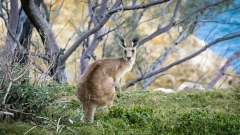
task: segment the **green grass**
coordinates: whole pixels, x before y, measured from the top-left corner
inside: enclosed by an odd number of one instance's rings
[[[81,134],[85,135],[114,134],[120,135],[137,134],[147,135],[160,134],[234,134],[240,134],[240,86],[232,88],[203,91],[195,91],[179,92],[175,94],[167,94],[160,92],[143,91],[139,90],[128,92],[124,92],[121,98],[116,98],[114,102],[114,106],[110,108],[108,113],[103,113],[103,111],[99,110],[95,113],[95,120],[93,124],[86,125],[81,123],[80,119],[83,114],[81,109],[81,105],[74,95],[75,93],[75,87],[68,86],[60,93],[45,109],[45,114],[23,122],[16,122],[8,123],[4,122],[0,123],[0,134],[25,134],[29,129],[34,128],[27,134],[65,134]]]
[[[44,129],[35,125],[29,124],[19,122],[11,123],[7,123],[3,122],[1,123],[0,124],[0,135],[23,135],[25,133],[28,135],[53,135],[58,133],[55,133],[46,129]]]

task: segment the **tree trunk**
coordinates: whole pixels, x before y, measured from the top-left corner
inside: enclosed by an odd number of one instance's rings
[[[32,33],[33,25],[32,25],[30,20],[28,19],[26,14],[25,13],[23,9],[20,9],[19,14],[20,15],[19,18],[17,27],[16,38],[19,42],[21,44],[21,48],[20,46],[15,49],[15,52],[16,62],[18,62],[23,65],[26,65],[28,62],[28,55],[27,55],[30,48],[30,42]]]
[[[24,57],[22,62],[19,63],[26,64],[28,63],[28,55],[26,54],[29,54],[30,46],[31,36],[32,38],[33,25],[29,19],[26,19],[26,20],[23,25],[23,28],[22,33],[19,40],[20,44],[22,45],[24,49],[23,52],[23,57]]]
[[[36,7],[34,0],[21,0],[22,4],[22,6],[29,19],[30,19],[32,23],[36,28],[41,38],[43,45],[45,46],[46,54],[47,55],[49,56],[51,60],[49,63],[51,63],[50,68],[50,73],[49,75],[54,77],[54,81],[55,80],[59,82],[65,82],[67,81],[65,65],[65,61],[62,61],[61,59],[61,55],[63,55],[63,50],[60,50],[60,49],[57,43],[53,32],[49,24],[46,19],[45,20],[41,14],[41,12],[38,7]],[[39,1],[37,2],[41,2],[43,1]]]
[[[6,50],[9,54],[11,52],[12,54],[15,49],[17,44],[16,43],[14,39],[14,38],[16,35],[18,20],[19,16],[18,11],[18,0],[10,0],[10,9],[11,7],[10,13],[9,24],[6,25],[8,26],[6,26],[8,30],[8,32],[6,40],[6,46],[5,44]]]
[[[39,33],[40,36],[43,44],[45,45],[46,50],[46,54],[50,56],[54,55],[55,54],[59,53],[60,49],[55,39],[55,37],[53,33],[49,23],[45,20],[41,14],[41,12],[38,7],[37,8],[33,0],[21,0],[23,8],[28,17],[36,28]]]

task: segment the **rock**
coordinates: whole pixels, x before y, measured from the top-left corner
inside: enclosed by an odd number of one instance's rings
[[[185,82],[178,87],[178,91],[185,90],[205,90],[205,89],[202,85],[195,83],[189,82]]]
[[[175,93],[175,91],[171,89],[159,88],[153,90],[154,92],[159,91],[161,91],[167,93]]]

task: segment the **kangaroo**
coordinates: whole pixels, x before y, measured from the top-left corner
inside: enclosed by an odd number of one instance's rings
[[[116,87],[117,94],[117,98],[121,96],[121,91],[120,82],[121,78],[124,74],[132,69],[134,62],[135,64],[136,52],[136,46],[137,48],[139,38],[135,37],[132,41],[132,43],[126,43],[124,39],[122,37],[118,37],[122,43],[120,44],[123,48],[123,57],[119,58],[108,58],[96,60],[96,61],[89,65],[82,75],[81,75],[77,85],[78,93],[77,91],[77,96],[80,101],[82,104],[82,108],[84,112],[85,115],[82,117],[81,121],[84,123],[93,123],[94,119],[94,114],[97,107],[101,107],[105,106],[108,108],[112,106],[115,93],[115,87]]]

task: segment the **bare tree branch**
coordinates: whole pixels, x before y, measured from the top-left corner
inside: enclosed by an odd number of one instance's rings
[[[100,58],[104,58],[105,56],[105,48],[108,37],[108,34],[102,46],[102,57]]]
[[[63,5],[65,0],[62,0],[61,3],[60,7],[58,8],[54,16],[53,20],[51,24],[52,27],[54,23],[59,14],[61,9]]]
[[[2,114],[14,116],[14,114],[6,111],[0,111],[0,116]]]
[[[137,19],[137,23],[139,23],[147,9],[146,7],[145,9],[142,10],[144,11],[142,11]]]
[[[98,39],[100,39],[104,37],[106,35],[107,35],[112,32],[116,30],[124,24],[127,20],[126,18],[126,20],[122,22],[114,28],[109,30],[101,35],[98,36]],[[130,32],[130,31],[129,30],[129,32]]]
[[[123,11],[127,10],[131,10],[145,8],[158,4],[164,3],[165,2],[170,0],[158,0],[150,2],[146,4],[143,4],[131,6],[125,6],[116,8],[123,2],[121,0],[117,0],[110,10],[106,12],[104,16],[98,25],[91,29],[87,32],[82,34],[75,42],[65,53],[61,58],[62,61],[66,61],[66,60],[76,49],[86,38],[93,34],[101,28],[102,28],[105,23],[110,19],[111,15],[119,11],[123,10]]]
[[[94,35],[93,39],[91,43],[87,48],[82,55],[81,60],[80,58],[81,62],[81,65],[80,63],[81,69],[81,73],[83,73],[87,66],[88,66],[89,62],[91,56],[93,56],[93,52],[96,48],[101,40],[102,39],[98,38],[101,34],[102,32],[101,27]],[[101,19],[105,12],[107,12],[108,2],[108,0],[102,0],[101,7],[100,5],[100,10],[98,15],[94,15],[93,12],[94,11],[91,3],[91,0],[89,0],[89,11],[91,18],[91,19],[94,23],[96,27],[97,24],[99,24],[99,20]]]
[[[240,52],[238,52],[240,51],[236,52],[227,60],[223,66],[215,75],[211,82],[209,83],[208,88],[211,89],[212,89],[219,79],[224,75],[226,70],[229,65],[230,67],[231,62],[240,57]]]
[[[6,99],[10,91],[11,87],[13,83],[14,82],[18,80],[24,76],[22,75],[24,75],[28,72],[26,71],[30,71],[29,70],[30,63],[24,67],[21,71],[19,71],[17,76],[11,79],[12,76],[10,74],[10,82],[5,93],[2,101],[2,105],[5,105],[6,101]],[[11,71],[9,70],[8,70],[9,72]]]
[[[231,74],[227,74],[223,73],[223,74],[227,76],[225,78],[219,86],[220,87],[221,87],[223,83],[227,80],[230,75],[231,77]],[[233,73],[235,69],[239,67],[240,65],[236,67],[230,72]],[[235,75],[235,77],[236,77],[236,76]]]
[[[10,4],[11,8],[10,13],[10,29],[14,35],[16,33],[18,20],[19,17],[18,12],[18,0],[10,0]]]
[[[10,12],[9,25],[7,24],[6,26],[8,30],[7,41],[6,39],[6,43],[5,47],[6,45],[7,50],[11,50],[13,52],[15,50],[18,40],[16,40],[16,34],[18,23],[19,14],[18,11],[18,0],[10,0],[10,6],[11,8]]]
[[[214,3],[206,5],[204,5],[200,7],[196,10],[192,12],[191,12],[179,19],[180,20],[175,21],[176,18],[173,18],[177,16],[175,15],[173,15],[173,17],[170,23],[164,27],[161,28],[160,25],[157,30],[148,36],[139,41],[139,46],[140,46],[157,36],[167,31],[178,24],[181,23],[191,17],[199,12],[204,10],[210,7],[212,7],[220,4],[226,2],[226,0],[224,0]],[[177,10],[175,7],[175,12],[173,13],[177,14]],[[179,0],[178,2],[180,2]]]
[[[50,22],[50,14],[48,9],[47,6],[43,0],[42,1],[42,3],[41,3],[45,13],[47,22]]]
[[[58,36],[66,26],[69,22],[70,21],[67,21],[60,31],[59,31],[57,35],[56,33],[56,39]]]
[[[35,63],[37,62],[33,62],[33,65],[42,73],[44,73],[44,69],[42,68],[40,68],[42,67],[37,64]]]
[[[10,82],[7,89],[3,98],[2,105],[5,105],[7,96],[8,95],[13,82],[11,80]]]
[[[2,5],[2,1],[0,0],[0,6],[1,18],[3,18],[3,20],[5,24],[6,28],[8,25],[8,20],[4,15],[3,10],[3,8],[6,12],[9,19],[9,14],[6,10],[6,8]]]
[[[165,20],[165,16],[166,12],[165,14],[166,8],[172,1],[173,3],[173,0],[169,0],[171,1],[167,2],[166,6],[165,4],[164,7],[162,9],[162,20],[161,24],[164,24]],[[176,8],[175,7],[175,9],[176,9]],[[161,26],[160,25],[160,27],[161,27]]]
[[[159,58],[156,59],[156,60],[152,65],[149,70],[148,73],[158,69],[162,69],[161,68],[163,64],[166,60],[170,54],[171,54],[174,49],[175,46],[186,37],[186,33],[188,32],[189,26],[179,37],[173,45],[166,51],[165,52],[162,59],[160,60],[161,55]],[[177,13],[180,7],[181,0],[178,0],[177,4],[176,4],[175,8],[171,22],[174,22],[177,15]],[[149,78],[148,78],[143,85],[143,88],[146,89],[146,87],[150,85],[154,79],[154,76],[153,76]],[[168,3],[169,4],[171,1]]]
[[[204,51],[211,46],[222,41],[224,41],[239,37],[240,37],[240,32],[232,34],[231,35],[229,34],[225,36],[224,36],[221,38],[219,38],[213,41],[206,45],[198,51],[194,53],[193,54],[181,59],[170,64],[165,67],[162,68],[154,71],[150,73],[144,74],[146,75],[136,77],[136,78],[129,82],[125,85],[124,84],[123,88],[126,88],[135,84],[135,83],[148,78],[157,74],[161,72],[165,71],[170,68],[181,63],[194,57],[198,55]]]
[[[176,46],[183,40],[186,38],[187,34],[187,33],[189,30],[191,26],[190,24],[179,36],[174,43],[175,44],[173,44],[164,52],[163,56],[160,56],[161,58],[162,59],[158,58],[156,60],[151,66],[148,72],[146,73],[150,73],[154,71],[162,68],[163,63],[167,60],[168,56],[172,53],[175,47]],[[149,86],[151,84],[154,79],[154,76],[151,77],[148,78],[148,80],[147,78],[143,86],[144,89],[146,89],[148,85]]]
[[[50,60],[50,58],[46,55],[42,54],[39,52],[30,52],[30,55],[33,56],[39,57],[44,59],[45,60],[51,61]],[[27,52],[23,54],[29,55],[29,52]]]

